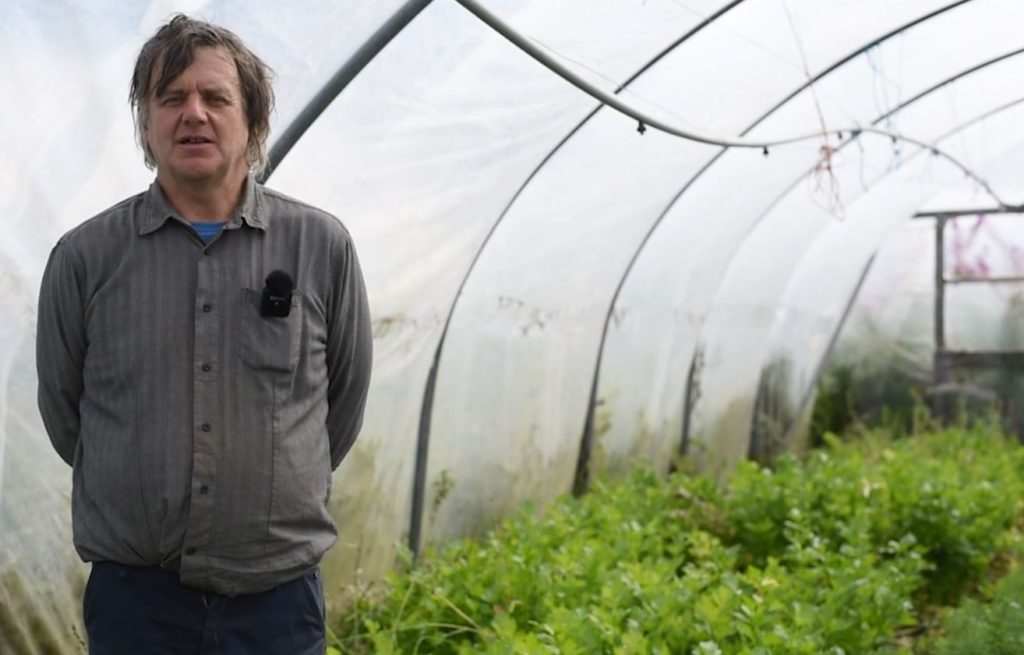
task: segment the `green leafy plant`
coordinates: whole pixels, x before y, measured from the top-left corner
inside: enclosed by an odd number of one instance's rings
[[[937,643],[935,651],[938,655],[1018,655],[1024,652],[1024,571],[1017,570],[1002,581],[991,600],[986,602],[970,599],[950,615],[946,622],[947,635]]]
[[[828,446],[802,460],[783,456],[772,469],[752,463],[742,464],[722,488],[707,478],[676,473],[665,481],[650,471],[639,471],[615,486],[597,480],[587,497],[561,499],[541,515],[529,506],[481,540],[465,540],[430,554],[405,573],[392,575],[375,594],[358,597],[339,620],[334,646],[340,653],[736,653],[750,655],[891,652],[893,635],[915,624],[922,602],[945,602],[970,588],[988,569],[1022,511],[1024,460],[1019,447],[992,430],[963,428],[894,442],[875,432],[849,443],[830,436]]]
[[[983,575],[1000,537],[1022,511],[1024,459],[1020,448],[989,426],[970,429],[955,429],[925,437],[888,441],[880,430],[851,443],[827,436],[828,448],[814,452],[804,463],[791,456],[780,459],[772,470],[749,463],[742,464],[732,478],[726,511],[732,518],[736,541],[755,563],[780,554],[789,542],[785,533],[785,521],[794,511],[805,517],[814,531],[837,548],[866,533],[876,547],[911,536],[920,544],[928,566],[926,591],[931,601],[948,603]]]

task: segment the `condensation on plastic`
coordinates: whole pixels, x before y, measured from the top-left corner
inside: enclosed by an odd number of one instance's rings
[[[931,378],[934,347],[932,327],[933,322],[935,243],[934,226],[930,221],[916,220],[904,223],[878,250],[847,320],[842,327],[827,364],[833,367],[856,367],[858,371],[875,375],[893,369],[907,374],[910,379],[923,382]]]

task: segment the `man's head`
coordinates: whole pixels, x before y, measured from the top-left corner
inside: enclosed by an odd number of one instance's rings
[[[144,151],[147,166],[158,169],[158,176],[164,174],[189,177],[203,177],[230,169],[259,170],[266,164],[266,141],[269,131],[269,120],[274,101],[269,68],[230,31],[212,24],[178,15],[160,29],[143,47],[137,60],[131,83],[130,100],[135,116],[137,138]]]

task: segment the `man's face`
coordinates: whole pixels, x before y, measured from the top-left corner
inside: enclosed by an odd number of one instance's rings
[[[229,55],[221,48],[200,48],[195,51],[193,62],[158,97],[151,92],[148,101],[149,116],[143,132],[157,164],[157,176],[159,180],[179,185],[230,185],[245,177],[248,167],[245,157],[248,129],[236,67]]]

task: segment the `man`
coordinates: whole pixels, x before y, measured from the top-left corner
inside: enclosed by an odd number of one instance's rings
[[[258,185],[252,173],[263,164],[273,98],[268,69],[232,32],[179,14],[147,41],[137,60],[130,93],[140,143],[157,178],[147,191],[120,203],[65,234],[53,249],[43,278],[39,307],[37,349],[40,412],[55,449],[73,468],[72,518],[76,550],[93,567],[84,597],[84,617],[91,653],[321,653],[325,651],[323,593],[316,565],[337,537],[327,506],[332,474],[354,441],[361,424],[371,366],[371,332],[363,280],[350,237],[335,217]]]

